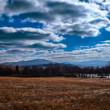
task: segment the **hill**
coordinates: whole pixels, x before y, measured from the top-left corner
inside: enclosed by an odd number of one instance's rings
[[[85,67],[91,67],[91,66],[95,67],[99,66],[97,67],[103,67],[107,65],[108,63],[108,61],[86,61],[84,62],[73,62],[70,64],[76,65],[82,68]],[[65,62],[63,63],[67,64],[69,63]]]
[[[35,59],[33,60],[25,61],[13,62],[9,62],[3,63],[3,65],[7,65],[16,66],[16,65],[23,66],[30,66],[41,65],[45,64],[54,63],[54,62],[48,60],[42,59]]]

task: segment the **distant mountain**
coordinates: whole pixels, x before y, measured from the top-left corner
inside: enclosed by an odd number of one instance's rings
[[[3,65],[7,65],[16,66],[16,65],[23,66],[36,66],[34,65],[38,66],[36,65],[42,65],[51,63],[55,63],[53,62],[48,60],[42,59],[33,59],[35,60],[23,61],[15,62],[11,62],[3,63]]]
[[[4,65],[17,66],[15,65],[24,66],[35,66],[42,65],[49,66],[47,65],[51,63],[54,64],[58,62],[49,61],[51,60],[39,59],[33,59],[35,60],[24,61],[14,62],[9,62],[1,64]],[[63,65],[64,64],[69,65],[73,64],[72,65],[76,66],[76,65],[83,68],[84,67],[90,66],[97,67],[97,66],[102,67],[107,65],[108,63],[108,61],[86,61],[84,62],[71,62],[73,63],[66,62],[60,63]]]
[[[91,66],[95,67],[99,66],[100,67],[106,66],[108,63],[108,61],[86,61],[84,62],[73,62],[70,64],[78,65],[76,66],[83,67]],[[67,64],[69,63],[65,62],[63,63]]]

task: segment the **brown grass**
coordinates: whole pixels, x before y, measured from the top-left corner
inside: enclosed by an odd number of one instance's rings
[[[93,78],[89,79],[67,78],[14,78],[4,77],[0,77],[0,110],[110,110],[110,79],[97,79]]]

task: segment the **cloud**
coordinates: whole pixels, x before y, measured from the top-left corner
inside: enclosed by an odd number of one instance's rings
[[[5,7],[7,4],[7,0],[2,1],[4,0],[0,0],[0,17],[2,13],[3,15],[5,11]]]
[[[56,19],[55,23],[51,23],[47,25],[47,29],[53,30],[57,33],[67,34],[76,35],[83,37],[87,37],[98,36],[100,33],[100,29],[107,26],[110,23],[108,18],[107,17],[107,13],[109,13],[105,10],[100,10],[100,6],[94,3],[88,4],[89,3],[79,2],[72,2],[71,4],[67,2],[62,2],[64,3],[58,2],[49,2],[48,5],[49,8],[52,8],[53,14],[55,17],[56,15]],[[57,30],[54,30],[55,28]]]
[[[109,52],[110,48],[108,46],[106,47],[97,47],[89,49],[77,50],[71,52],[67,52],[55,53],[51,54],[53,55],[49,54],[50,56],[47,57],[48,59],[53,60],[54,58],[54,61],[63,62],[77,62],[90,61],[94,61],[101,60],[106,61],[110,60],[110,55],[109,57],[110,51]]]
[[[35,21],[36,22],[43,23],[43,29],[38,29],[30,27],[28,28],[0,27],[0,48],[4,49],[8,49],[6,50],[0,50],[2,56],[6,54],[6,57],[1,57],[0,60],[5,62],[7,58],[10,62],[11,61],[15,59],[17,60],[21,60],[25,57],[26,60],[37,58],[43,58],[57,61],[62,62],[66,61],[71,62],[77,61],[94,60],[102,59],[105,60],[110,59],[109,54],[109,49],[110,51],[109,45],[106,41],[101,44],[97,44],[95,47],[84,49],[74,50],[70,52],[62,50],[60,49],[62,48],[66,48],[66,45],[61,43],[61,42],[65,38],[61,36],[66,34],[71,35],[75,35],[83,37],[81,38],[88,37],[94,37],[98,36],[101,32],[100,33],[100,29],[104,28],[108,31],[110,31],[109,27],[110,23],[109,17],[110,11],[110,1],[108,0],[54,0],[4,0],[0,0],[0,17],[2,18],[3,15],[7,15],[10,19],[15,20],[17,16],[23,23],[27,20],[31,22]],[[39,54],[36,53],[36,50],[43,50],[44,52],[38,51],[40,52],[37,51]],[[27,53],[27,56],[23,55]],[[33,49],[31,50],[27,51],[29,50],[27,49]],[[28,53],[33,53],[31,54]]]
[[[25,47],[33,48],[44,49],[53,49],[62,48],[66,48],[66,45],[62,44],[63,43],[56,44],[44,42],[37,42],[31,45]]]
[[[1,27],[0,30],[0,48],[20,48],[18,47],[26,48],[47,49],[65,48],[66,48],[66,45],[59,43],[57,42],[59,42],[63,40],[64,39],[61,35],[60,37],[55,34],[54,33],[45,31],[41,29],[31,28],[21,28],[5,27]],[[55,42],[56,42],[58,43],[52,43]],[[53,42],[49,42],[52,41],[53,41]]]
[[[62,36],[60,37],[55,34],[51,32],[47,32],[41,29],[31,28],[20,28],[6,27],[1,27],[0,30],[0,37],[1,35],[0,40],[28,40],[26,39],[33,40],[41,40],[41,39],[45,40],[49,41],[47,40],[52,40],[56,42],[58,42],[64,39]]]
[[[49,30],[52,32],[60,34],[66,34],[77,35],[83,37],[91,37],[98,36],[100,33],[100,29],[107,26],[110,22],[107,16],[109,12],[107,7],[109,7],[110,5],[108,4],[108,5],[106,4],[110,1],[98,0],[59,0],[61,1],[57,0],[36,0],[30,1],[32,0],[24,0],[26,1],[20,0],[9,0],[11,1],[6,3],[8,4],[5,6],[4,13],[12,17],[16,15],[16,16],[20,15],[29,20],[32,21],[34,20],[38,22],[42,22],[44,25],[45,30]],[[3,2],[2,3],[3,5]]]
[[[19,56],[17,55],[22,56],[31,55],[36,53],[36,50],[34,49],[28,49],[18,48],[14,48],[16,49],[12,49],[4,50],[4,49],[0,51],[0,57],[4,57],[15,56]]]
[[[109,61],[110,59],[110,42],[106,41],[105,41],[102,43],[98,44],[93,47],[90,48],[90,47],[86,49],[81,49],[70,51],[65,51],[62,49],[58,49],[47,51],[49,50],[36,50],[32,49],[34,50],[29,49],[28,51],[30,54],[31,55],[27,54],[24,54],[20,56],[19,53],[19,52],[16,54],[14,55],[10,53],[12,52],[11,51],[16,53],[17,52],[14,50],[2,50],[2,53],[1,51],[0,55],[5,56],[6,54],[7,57],[1,57],[0,56],[1,62],[7,62],[6,58],[8,57],[9,59],[8,61],[15,61],[15,58],[16,60],[16,61],[25,60],[40,59],[46,59],[51,60],[57,62],[68,62],[73,63],[71,62],[76,62],[91,61],[91,60],[95,61],[99,60],[104,61]],[[23,51],[25,50],[22,50],[22,53],[24,53]],[[18,59],[16,59],[17,58],[18,56]],[[10,56],[11,54],[11,57]]]
[[[33,10],[35,7],[35,5],[33,1],[35,0],[32,1],[32,2],[29,0],[23,0],[25,1],[21,0],[7,0],[7,4],[5,5],[5,9],[4,13],[5,13],[11,16],[11,15],[18,14],[30,11],[34,11]]]
[[[110,44],[106,43],[104,44],[98,44],[95,46],[100,47],[109,47],[110,45]]]
[[[106,40],[104,41],[102,42],[104,43],[110,43],[110,40]]]
[[[51,52],[47,52],[46,54],[44,53],[43,55],[43,53],[39,55],[38,55],[34,58],[40,58],[38,57],[43,58],[44,58],[46,59],[55,61],[60,62],[76,62],[91,61],[91,60],[95,61],[99,60],[104,61],[109,61],[110,59],[110,55],[109,57],[110,51],[110,42],[106,41],[108,42],[105,41],[104,42],[96,45],[94,47],[90,47],[86,49],[81,49],[70,51],[65,51],[60,49],[60,50],[53,51]]]
[[[110,27],[108,27],[104,30],[109,31],[110,31]]]
[[[101,4],[103,4],[103,9],[105,9],[109,11],[110,11],[110,1],[108,0],[107,0]]]

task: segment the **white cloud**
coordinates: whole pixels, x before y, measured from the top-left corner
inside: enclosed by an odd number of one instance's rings
[[[26,48],[24,49],[28,48],[41,49],[51,49],[62,48],[66,48],[66,45],[61,43],[58,43],[61,41],[64,39],[62,36],[59,36],[51,32],[46,31],[41,29],[31,28],[21,28],[5,27],[1,27],[0,30],[0,48],[10,48],[8,49],[15,48]],[[57,42],[57,43],[55,43],[53,42]]]
[[[48,30],[49,28],[52,32],[53,31],[57,33],[68,34],[74,35],[78,35],[82,37],[89,37],[96,36],[100,34],[99,30],[102,28],[107,26],[110,22],[108,18],[107,17],[108,12],[105,10],[100,10],[100,6],[96,4],[92,3],[91,4],[80,2],[74,2],[76,3],[72,2],[71,4],[68,4],[67,1],[63,7],[60,3],[57,7],[57,4],[55,8],[55,5],[53,11],[55,11],[55,15],[57,16],[55,22],[48,24],[46,28]],[[70,13],[68,12],[69,10],[70,12]],[[69,8],[66,8],[67,7]],[[54,30],[55,29],[57,30]]]
[[[103,4],[103,8],[109,11],[110,11],[110,1],[108,0],[108,1],[101,3]]]
[[[6,57],[0,57],[0,61],[4,63],[7,59],[10,61],[14,60],[14,59],[18,60],[22,60],[25,52],[28,56],[25,56],[25,60],[27,60],[37,58],[41,58],[53,60],[60,62],[73,62],[91,60],[110,60],[110,47],[108,43],[108,41],[106,41],[101,44],[97,44],[96,46],[89,49],[85,49],[75,50],[71,52],[67,52],[63,50],[57,50],[60,48],[66,48],[66,44],[58,43],[64,39],[62,36],[58,36],[62,34],[77,35],[83,37],[94,37],[99,35],[100,33],[100,29],[105,27],[107,31],[110,31],[110,27],[107,26],[110,24],[110,20],[108,18],[110,11],[110,1],[108,0],[89,0],[86,2],[87,0],[44,0],[24,0],[26,1],[20,0],[11,0],[10,4],[8,0],[0,0],[0,15],[5,14],[8,16],[12,17],[12,19],[14,19],[13,15],[14,16],[22,15],[27,18],[23,19],[24,23],[25,21],[26,20],[35,21],[43,23],[43,29],[27,28],[22,28],[4,27],[0,28],[0,47],[3,48],[8,48],[8,51],[4,50],[0,51],[1,55],[6,55]],[[40,54],[35,53],[36,49],[45,49],[42,51],[36,51]],[[12,52],[16,52],[15,53],[16,56],[13,56]],[[53,49],[55,50],[48,51],[48,49]],[[15,51],[15,48],[19,50]],[[27,51],[29,50],[28,49],[34,49],[32,50]],[[31,52],[33,54],[28,54]],[[21,50],[21,48],[23,49],[25,50]],[[21,56],[18,55],[21,54]]]
[[[104,40],[106,41],[102,41],[105,43],[110,43],[110,40]]]
[[[68,34],[77,35],[83,37],[91,37],[98,36],[100,33],[100,29],[107,26],[110,22],[108,18],[107,19],[108,13],[109,12],[106,8],[110,6],[109,3],[109,1],[99,0],[88,0],[88,2],[85,2],[85,0],[51,0],[32,0],[34,1],[28,0],[23,1],[21,0],[11,0],[11,2],[6,4],[4,11],[5,9],[4,13],[11,16],[21,14],[25,16],[29,19],[33,21],[34,20],[39,22],[43,22],[44,24],[45,29],[55,33],[64,34]],[[4,3],[2,2],[1,2],[2,4]]]
[[[96,47],[109,47],[110,45],[110,44],[104,43],[106,44],[97,44]]]
[[[32,55],[36,53],[36,50],[35,49],[31,49],[17,48],[12,48],[14,49],[2,50],[0,52],[0,57],[4,57],[13,56],[11,57],[16,56],[21,56]]]
[[[110,31],[110,27],[108,27],[107,26],[106,31]]]
[[[109,43],[105,41],[104,43],[98,44],[94,47],[88,49],[84,49],[74,50],[70,52],[71,51],[65,51],[62,49],[56,50],[58,49],[49,51],[47,50],[36,50],[36,54],[34,50],[33,52],[33,55],[29,54],[31,55],[26,54],[28,55],[20,56],[16,54],[14,55],[9,52],[10,50],[5,51],[7,50],[4,51],[7,53],[8,53],[6,58],[5,57],[1,57],[1,59],[4,59],[0,61],[2,62],[6,62],[7,57],[9,58],[9,62],[11,59],[12,61],[15,60],[15,57],[19,57],[19,59],[15,61],[24,60],[40,59],[46,59],[51,60],[57,62],[76,62],[91,61],[91,60],[98,61],[96,60],[109,61],[110,59],[110,43]],[[9,57],[9,55],[12,55],[12,57]],[[6,55],[2,52],[3,54],[1,55]],[[31,51],[33,50],[28,50]]]
[[[6,5],[8,0],[0,0],[0,14],[4,14],[5,8]]]
[[[57,50],[50,53],[51,52],[47,52],[47,54],[38,55],[34,58],[38,58],[38,57],[47,59],[59,62],[76,62],[91,61],[91,60],[98,61],[96,60],[109,61],[110,59],[110,55],[109,57],[110,53],[110,43],[105,41],[104,43],[98,44],[94,47],[88,49],[84,49],[74,50],[71,52],[66,51],[62,50]]]
[[[22,34],[20,35],[23,35],[22,38],[20,36],[19,37],[18,39],[23,39],[23,38],[26,39],[33,39],[37,40],[41,39],[52,40],[56,42],[59,42],[63,40],[64,39],[61,35],[60,37],[57,35],[51,32],[46,31],[41,29],[31,28],[32,27],[24,28],[20,28],[6,27],[0,27],[0,31],[3,31],[0,33],[7,37],[7,36],[11,36],[8,34],[13,34],[14,37],[10,38],[12,41],[12,39],[16,39],[18,33],[18,35]],[[2,36],[0,39],[2,40]],[[32,38],[33,37],[35,38]]]

